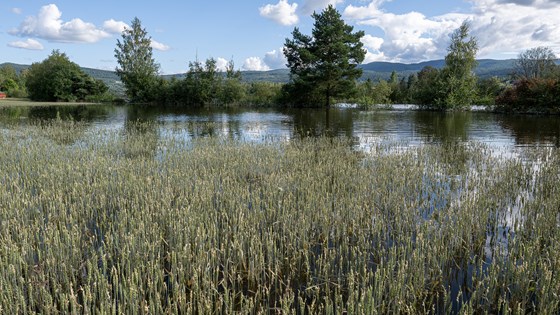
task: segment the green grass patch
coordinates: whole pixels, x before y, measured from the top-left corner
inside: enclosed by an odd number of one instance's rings
[[[100,103],[76,102],[40,102],[32,101],[28,99],[16,98],[9,98],[5,99],[0,99],[0,108],[5,107],[22,107],[20,106],[29,107],[35,107],[56,106],[68,106],[91,105],[99,105]]]

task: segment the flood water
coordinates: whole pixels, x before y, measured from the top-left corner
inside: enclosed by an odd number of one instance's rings
[[[325,135],[351,137],[358,147],[373,143],[388,142],[400,142],[410,145],[451,141],[469,142],[473,141],[501,147],[544,146],[560,147],[560,116],[518,115],[504,115],[482,112],[463,112],[447,113],[412,110],[405,106],[397,106],[392,110],[363,110],[352,108],[312,109],[176,109],[144,108],[128,106],[96,105],[81,106],[25,107],[0,108],[0,126],[12,123],[29,123],[37,120],[60,119],[71,119],[84,122],[91,128],[111,129],[112,130],[125,129],[133,121],[154,122],[157,128],[153,131],[162,137],[171,131],[185,137],[222,136],[249,141],[258,141],[268,139],[287,139],[298,137]]]
[[[351,138],[356,147],[366,149],[373,144],[398,142],[408,146],[420,146],[433,143],[477,142],[508,152],[518,148],[543,146],[560,148],[560,116],[518,115],[502,115],[478,111],[446,113],[414,110],[405,106],[397,106],[392,110],[362,110],[353,108],[309,109],[175,109],[145,108],[128,106],[88,105],[89,106],[22,107],[0,108],[0,131],[8,129],[14,124],[28,124],[36,121],[56,119],[81,121],[91,130],[127,131],[138,126],[137,122],[148,122],[149,128],[142,129],[142,134],[148,133],[155,138],[176,137],[192,138],[214,136],[250,141],[288,140],[293,138],[310,137],[325,135]],[[484,261],[480,271],[485,274],[498,251],[507,252],[510,238],[514,235],[515,222],[523,220],[522,214],[523,200],[534,198],[530,190],[521,192],[513,202],[504,201],[504,209],[496,209],[496,217],[502,220],[495,230],[489,224],[484,250]],[[434,211],[447,208],[453,201],[459,199],[463,187],[453,188],[453,181],[465,173],[465,161],[459,158],[456,162],[460,167],[451,174],[441,174],[440,182],[426,178],[425,187],[436,187],[438,193],[428,190],[422,198],[432,201],[425,211],[431,215]],[[458,266],[450,272],[455,278],[446,280],[444,285],[450,288],[450,297],[453,302],[452,313],[458,313],[462,303],[458,300],[468,301],[473,284],[471,280],[480,269],[470,262],[466,268]],[[454,150],[461,146],[448,146]]]

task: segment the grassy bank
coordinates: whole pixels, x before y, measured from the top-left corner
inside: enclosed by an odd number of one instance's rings
[[[18,98],[8,98],[6,99],[0,99],[0,108],[5,107],[14,107],[21,106],[30,107],[59,106],[69,106],[90,105],[97,105],[101,103],[76,102],[40,102],[32,101],[28,99]]]
[[[91,131],[79,122],[56,122],[10,128],[0,134],[0,313],[180,313],[186,314],[235,313],[392,314],[444,313],[522,313],[557,314],[560,310],[560,217],[560,155],[556,148],[523,149],[517,157],[499,157],[481,145],[452,143],[407,149],[375,145],[371,153],[356,153],[346,140],[311,139],[252,144],[214,138],[189,141],[157,133],[157,126],[149,124],[130,125],[126,131]]]

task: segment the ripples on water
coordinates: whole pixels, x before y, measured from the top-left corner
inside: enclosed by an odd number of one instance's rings
[[[560,116],[499,115],[480,111],[447,113],[420,111],[413,105],[393,105],[391,110],[362,110],[348,106],[327,110],[321,109],[261,109],[194,109],[188,110],[102,106],[53,107],[7,108],[0,109],[0,126],[10,122],[27,123],[31,121],[43,119],[70,119],[84,121],[94,130],[126,130],[132,121],[156,122],[157,128],[150,131],[162,137],[170,136],[191,138],[205,136],[219,136],[248,141],[258,141],[324,135],[349,137],[354,139],[357,148],[366,150],[373,144],[396,142],[411,146],[416,146],[428,143],[440,143],[451,141],[484,143],[492,147],[511,150],[516,147],[533,146],[549,146],[560,147]]]
[[[411,147],[415,148],[428,144],[449,145],[450,149],[460,148],[463,144],[482,143],[492,155],[502,160],[515,159],[525,160],[532,169],[533,184],[540,170],[539,160],[524,155],[524,147],[560,147],[560,116],[505,116],[478,111],[450,113],[420,111],[410,105],[395,105],[392,110],[361,110],[348,106],[327,111],[323,109],[250,110],[236,109],[166,110],[145,108],[98,106],[0,109],[0,128],[5,132],[10,132],[10,124],[25,124],[36,120],[51,119],[76,120],[85,122],[86,129],[82,137],[87,138],[88,131],[95,133],[101,131],[153,137],[156,148],[159,140],[174,139],[187,139],[214,136],[246,141],[287,141],[296,138],[324,135],[351,138],[355,147],[366,152],[386,146],[392,150],[406,150]],[[422,199],[430,200],[422,211],[426,220],[434,212],[482,194],[470,183],[469,178],[476,178],[480,174],[467,166],[463,173],[439,172],[437,177],[423,179],[422,186],[434,188],[420,195]],[[516,233],[516,224],[523,224],[524,219],[521,214],[525,200],[533,199],[534,189],[530,184],[525,191],[520,191],[514,202],[506,203],[496,210],[495,228],[489,228],[484,249],[486,267],[490,264],[497,253],[507,255],[510,237]],[[475,271],[472,266],[464,270],[457,269],[457,282],[451,282],[454,299],[459,293],[459,279],[470,278]],[[75,141],[81,142],[79,135]],[[471,195],[461,195],[467,191]],[[147,123],[138,125],[138,121]]]

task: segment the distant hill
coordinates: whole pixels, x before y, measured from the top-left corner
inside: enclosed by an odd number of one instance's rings
[[[441,69],[444,65],[444,60],[433,60],[413,64],[382,62],[376,62],[360,65],[363,70],[362,80],[371,79],[375,81],[381,79],[389,80],[392,71],[396,71],[400,78],[416,73],[426,66],[430,66]],[[501,77],[508,77],[513,71],[515,59],[502,60],[484,59],[480,59],[478,67],[475,69],[475,73],[482,78],[486,78],[494,76]],[[289,81],[289,72],[287,68],[267,71],[242,71],[242,77],[244,81],[251,82],[262,81],[284,83]],[[93,77],[104,81],[113,91],[122,92],[123,88],[119,78],[114,71],[103,70],[88,68],[82,68],[83,71]],[[9,63],[2,63],[0,67],[7,65],[14,67],[17,72],[27,69],[30,65],[25,65]],[[183,78],[185,74],[176,74],[174,75],[165,75],[164,78]]]
[[[367,64],[361,65],[361,67],[364,71],[363,78],[380,79],[384,79],[386,80],[390,78],[392,71],[396,71],[401,78],[420,71],[425,67],[430,66],[439,69],[443,68],[445,64],[445,60],[433,60],[429,61],[411,64],[383,62],[374,62]],[[508,77],[513,72],[515,59],[502,60],[484,59],[479,59],[475,72],[478,77],[485,78],[494,76],[501,77]]]
[[[9,66],[13,67],[18,74],[23,70],[29,68],[29,65],[24,65],[12,63],[2,63],[1,65],[0,63],[0,68],[5,66]]]
[[[433,60],[424,62],[411,64],[384,62],[376,62],[360,65],[363,70],[362,80],[371,79],[375,81],[382,79],[386,80],[390,79],[392,71],[396,71],[400,78],[416,73],[423,69],[424,67],[429,66],[440,69],[444,66],[445,60]],[[513,72],[515,59],[504,60],[480,59],[478,67],[475,70],[476,75],[482,78],[486,78],[494,76],[501,77],[508,77]],[[286,69],[278,69],[280,70],[262,71],[242,71],[243,80],[250,82],[254,81],[287,82],[289,79],[289,71]]]

